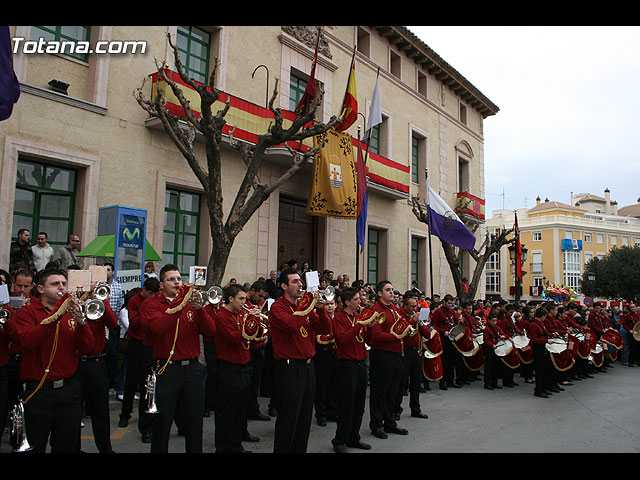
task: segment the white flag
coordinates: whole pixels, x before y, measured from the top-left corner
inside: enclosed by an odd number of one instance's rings
[[[382,119],[380,102],[379,85],[379,77],[377,77],[375,87],[373,92],[368,121],[366,130],[364,136],[363,141],[368,144],[373,128],[382,123]]]

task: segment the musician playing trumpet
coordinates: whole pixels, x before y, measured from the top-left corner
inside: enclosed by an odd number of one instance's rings
[[[98,318],[87,322],[94,336],[94,346],[88,354],[79,356],[79,365],[77,375],[80,381],[86,410],[91,419],[94,440],[99,453],[113,453],[110,437],[109,390],[109,376],[105,351],[106,344],[105,327],[110,331],[116,328],[118,324],[117,316],[113,310],[108,298],[101,300],[93,300],[100,302],[104,305],[104,313]],[[93,284],[90,292],[85,293],[87,298],[93,297],[96,285]],[[80,446],[80,437],[78,441]]]
[[[303,292],[300,275],[294,268],[284,269],[278,280],[278,285],[283,291],[282,296],[273,303],[269,312],[270,340],[272,344],[275,365],[272,398],[277,411],[273,449],[274,453],[306,453],[313,412],[313,404],[315,396],[315,376],[312,361],[315,351],[316,335],[331,333],[331,321],[323,307],[323,297],[319,294],[313,295]]]
[[[422,412],[419,399],[421,382],[423,377],[421,349],[422,341],[422,337],[430,338],[432,329],[427,325],[419,325],[418,296],[414,291],[407,291],[403,296],[403,300],[401,310],[401,315],[406,321],[410,328],[403,340],[403,363],[402,382],[400,387],[396,393],[396,400],[394,412],[398,417],[403,410],[401,405],[403,398],[403,390],[408,387],[410,413],[412,417],[427,419],[428,415]]]
[[[215,323],[204,309],[201,300],[192,301],[193,285],[182,285],[182,279],[178,267],[173,264],[165,264],[159,274],[160,288],[158,295],[149,298],[145,303],[146,309],[144,323],[153,335],[153,347],[154,369],[156,373],[155,396],[158,413],[154,414],[151,453],[167,453],[170,433],[175,414],[180,416],[183,427],[186,453],[202,453],[205,371],[205,367],[198,361],[200,353],[200,335],[215,335]]]
[[[94,336],[84,317],[71,315],[67,307],[72,300],[67,294],[67,280],[62,270],[47,270],[39,275],[37,289],[41,299],[31,298],[31,304],[18,309],[14,328],[22,349],[22,357],[20,377],[26,383],[24,404],[26,424],[26,435],[35,452],[44,453],[50,438],[52,452],[77,453],[82,415],[81,396],[81,384],[76,374],[78,367],[78,355],[90,354],[94,344]]]

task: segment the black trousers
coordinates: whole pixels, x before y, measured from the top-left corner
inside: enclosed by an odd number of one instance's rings
[[[57,383],[46,380],[42,386],[24,406],[25,410],[26,435],[29,443],[33,448],[33,453],[45,453],[48,441],[50,437],[51,453],[77,453],[82,417],[82,407],[81,403],[82,391],[80,381],[75,376],[64,380],[62,386],[57,387]],[[26,381],[25,399],[35,390],[39,383],[38,381]]]
[[[337,423],[335,437],[331,440],[334,446],[350,443],[357,443],[360,439],[360,430],[365,408],[367,381],[367,368],[364,361],[352,360],[337,360],[336,382],[338,394],[338,410]]]
[[[178,362],[173,361],[166,368],[162,374],[157,375],[156,394],[156,404],[159,412],[153,415],[153,432],[151,446],[151,453],[167,453],[171,427],[176,417],[180,417],[180,426],[185,438],[185,453],[202,453],[203,443],[203,421],[204,401],[205,367],[196,361],[184,366]],[[160,359],[160,365],[164,365],[164,361]]]
[[[421,412],[421,408],[419,399],[420,395],[420,390],[422,379],[424,378],[422,368],[422,360],[417,347],[405,347],[404,351],[402,380],[399,388],[396,394],[396,402],[394,411],[400,413],[403,411],[402,404],[404,390],[406,384],[409,394],[409,407],[411,413],[417,413]]]
[[[99,357],[84,357],[80,359],[76,376],[80,382],[82,390],[82,403],[86,413],[90,416],[92,425],[94,440],[97,448],[100,453],[112,453],[112,447],[110,439],[109,388],[109,383],[107,365],[104,356]],[[81,442],[80,435],[78,435],[78,450],[81,450]]]
[[[532,344],[533,349],[535,377],[535,381],[534,392],[538,393],[543,392],[552,387],[554,382],[553,377],[553,370],[555,370],[551,362],[548,352],[547,352],[544,344]]]
[[[313,363],[315,371],[316,381],[315,408],[315,416],[318,420],[337,417],[337,405],[335,379],[337,366],[337,360],[335,350],[318,348],[313,359]]]
[[[0,439],[1,441],[4,430],[5,425],[7,422],[9,407],[9,392],[8,388],[9,382],[9,368],[7,364],[0,367],[0,418],[4,419],[0,426]]]
[[[150,414],[145,413],[148,405],[144,397],[146,392],[146,380],[151,371],[150,366],[151,358],[145,359],[145,349],[142,340],[129,338],[126,353],[127,368],[121,413],[119,418],[129,419],[133,410],[134,398],[136,393],[140,391],[140,399],[138,403],[138,425],[139,431],[143,434],[151,430],[152,420]]]
[[[252,373],[251,374],[251,390],[248,407],[248,417],[254,417],[260,414],[258,398],[260,388],[262,373],[265,362],[265,346],[262,345],[258,347],[250,349]]]
[[[465,376],[463,372],[464,364],[461,355],[447,336],[440,334],[443,347],[442,357],[443,377],[439,383],[441,384],[452,385],[455,380],[461,379]]]
[[[496,386],[498,382],[498,378],[500,373],[500,365],[501,361],[498,356],[497,356],[493,347],[487,344],[483,344],[484,351],[485,355],[484,364],[484,386]]]
[[[401,384],[402,377],[403,361],[401,353],[397,353],[383,350],[371,349],[369,354],[370,362],[370,419],[369,426],[372,431],[384,427],[393,427],[397,426],[394,415],[394,410],[396,394]]]
[[[242,449],[241,443],[247,427],[247,408],[251,392],[251,364],[243,365],[234,364],[218,359],[218,387],[215,402],[215,432],[214,436],[216,453],[239,453]]]
[[[277,412],[275,427],[273,453],[306,453],[311,424],[315,394],[315,373],[311,360],[292,360],[276,360],[274,366],[274,379],[272,392],[275,396]]]
[[[218,362],[217,353],[214,341],[205,341],[203,345],[204,358],[206,363],[205,401],[205,410],[214,410],[215,406],[215,402],[218,380]]]

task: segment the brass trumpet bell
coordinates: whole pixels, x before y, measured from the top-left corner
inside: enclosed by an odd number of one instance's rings
[[[223,291],[221,287],[217,286],[213,286],[206,290],[194,289],[190,298],[198,301],[203,305],[210,303],[216,305],[222,301],[223,297]]]
[[[10,311],[0,306],[0,325],[4,325],[10,318],[11,314]]]
[[[336,293],[335,289],[332,285],[328,285],[324,290],[314,290],[310,293],[316,294],[316,293],[320,295],[324,303],[325,302],[330,302],[334,300],[335,298]]]
[[[110,294],[110,288],[107,284],[101,283],[96,286],[93,292],[93,297],[98,300],[103,301],[108,299]]]

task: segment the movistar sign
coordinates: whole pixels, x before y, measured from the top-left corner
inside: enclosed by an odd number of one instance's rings
[[[130,215],[121,215],[120,232],[120,238],[119,245],[120,247],[129,248],[141,249],[143,245],[143,240],[144,218]]]

